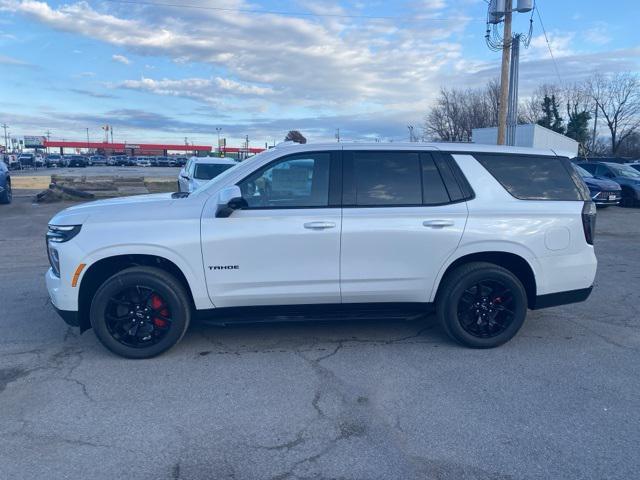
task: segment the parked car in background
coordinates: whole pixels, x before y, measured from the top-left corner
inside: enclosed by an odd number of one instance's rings
[[[46,162],[45,158],[42,154],[38,153],[34,155],[34,161],[36,168],[43,168],[46,166]]]
[[[106,166],[107,164],[107,159],[105,156],[99,155],[95,155],[90,157],[90,165],[95,166]]]
[[[8,156],[7,154],[7,161],[6,163],[10,171],[11,170],[18,170],[22,169],[21,163],[18,159],[18,155],[13,154],[9,154]]]
[[[68,162],[67,166],[71,168],[83,168],[87,167],[88,163],[87,159],[83,156],[79,155],[72,155],[68,157]]]
[[[622,190],[622,197],[620,205],[626,207],[632,207],[640,203],[640,172],[629,165],[607,162],[591,161],[577,164],[593,175],[596,179],[612,180],[619,184]]]
[[[224,158],[206,157],[199,158],[197,157],[192,157],[184,168],[180,172],[178,176],[178,191],[183,192],[192,192],[220,174],[238,164],[233,160]]]
[[[184,156],[176,156],[178,157],[174,157],[175,161],[175,165],[179,167],[184,167],[186,164],[188,160],[188,158]]]
[[[64,159],[61,155],[57,154],[48,154],[45,160],[46,166],[49,167],[59,167],[59,168],[64,166]]]
[[[146,157],[136,157],[136,166],[143,167],[149,167],[152,165],[151,164],[150,160]]]
[[[22,169],[29,168],[34,168],[36,167],[35,160],[35,155],[30,153],[22,153],[18,155],[18,160]]]
[[[617,205],[620,203],[622,196],[622,190],[619,184],[611,180],[600,179],[596,178],[588,171],[583,168],[579,165],[574,164],[573,166],[580,175],[588,188],[592,199],[597,206],[604,207],[612,205]]]
[[[165,156],[157,156],[156,159],[156,163],[158,167],[169,167],[170,165],[169,157]]]
[[[7,204],[11,203],[12,199],[12,194],[10,173],[8,167],[3,158],[0,161],[0,204]]]

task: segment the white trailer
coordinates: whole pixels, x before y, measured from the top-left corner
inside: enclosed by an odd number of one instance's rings
[[[525,125],[518,125],[516,131],[516,139],[515,146],[522,147],[528,147],[542,149],[552,149],[558,154],[572,158],[578,156],[578,142],[568,137],[536,124],[527,124]],[[496,145],[497,141],[497,127],[485,128],[473,129],[472,134],[472,142],[477,144],[492,145]]]

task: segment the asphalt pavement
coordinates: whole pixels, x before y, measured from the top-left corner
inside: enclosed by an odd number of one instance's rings
[[[636,479],[640,470],[640,361],[639,252],[640,209],[609,208],[598,213],[596,248],[600,264],[594,294],[584,303],[530,313],[517,338],[495,350],[469,350],[453,344],[436,328],[432,317],[407,322],[351,321],[224,327],[193,325],[179,346],[160,357],[138,362],[113,356],[98,343],[91,330],[80,336],[57,317],[49,303],[43,277],[48,265],[44,245],[46,222],[63,204],[35,205],[28,196],[19,196],[11,206],[0,206],[0,476],[9,479],[418,479]]]

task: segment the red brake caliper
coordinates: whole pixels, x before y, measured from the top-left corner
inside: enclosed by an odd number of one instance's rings
[[[155,294],[151,295],[151,307],[155,310],[159,312],[161,316],[167,317],[169,316],[169,312],[164,303],[161,297]],[[167,321],[160,318],[154,317],[153,319],[154,325],[161,328],[167,326]]]

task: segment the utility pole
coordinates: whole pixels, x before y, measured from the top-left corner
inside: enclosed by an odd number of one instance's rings
[[[216,127],[217,137],[217,148],[219,156],[220,156],[221,150],[220,138],[220,134],[222,129],[221,127]]]
[[[89,133],[89,129],[90,128],[86,127],[86,131],[87,145],[87,153],[89,153],[89,146],[90,142]]]
[[[5,148],[5,152],[8,151],[7,128],[9,128],[9,126],[4,123],[3,124],[1,127],[4,129],[4,138]]]
[[[497,141],[497,145],[505,145],[506,137],[506,130],[509,88],[509,78],[512,36],[512,1],[508,0],[504,20],[504,35],[503,33],[504,42],[502,52],[501,79],[499,103],[498,128]]]
[[[335,138],[336,138],[338,143],[340,143],[340,128],[337,128],[336,131]]]
[[[498,122],[497,145],[514,144],[517,121],[519,61],[519,47],[521,42],[528,48],[532,37],[533,29],[533,13],[535,9],[534,0],[517,0],[517,7],[513,9],[513,0],[490,0],[487,18],[487,26],[485,40],[490,49],[497,51],[502,51],[501,76],[498,111]],[[513,13],[532,13],[529,22],[529,30],[527,34],[519,34],[513,35]],[[498,25],[504,21],[503,32],[499,31]]]

